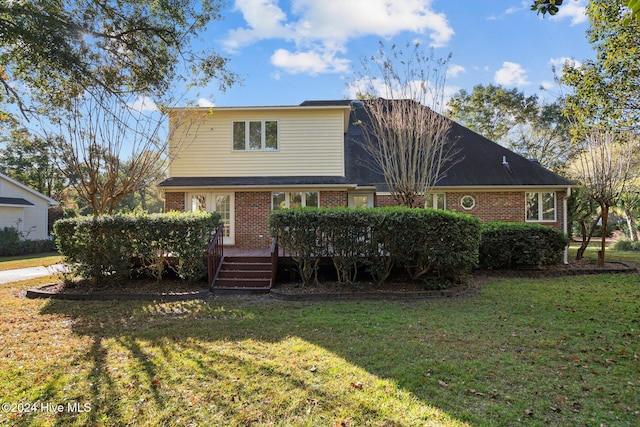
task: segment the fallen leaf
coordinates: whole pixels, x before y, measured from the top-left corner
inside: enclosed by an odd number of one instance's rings
[[[551,406],[550,409],[555,412],[560,413],[561,411],[561,409],[560,408]]]
[[[358,382],[352,382],[350,383],[351,387],[358,389],[363,389],[363,384],[361,382],[357,381]]]
[[[443,387],[448,387],[449,385],[445,382],[441,380],[438,380],[438,384]]]
[[[315,365],[310,368],[310,372],[315,372],[317,371],[317,367]]]
[[[524,411],[525,415],[530,416],[534,415],[533,414],[533,411],[529,409],[527,409]]]
[[[152,386],[153,385],[155,385],[159,384],[160,381],[157,379],[155,379],[151,381]]]
[[[347,427],[351,425],[351,418],[347,418],[347,419],[342,420],[334,423],[332,427]]]

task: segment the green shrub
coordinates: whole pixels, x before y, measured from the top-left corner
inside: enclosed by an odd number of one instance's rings
[[[65,256],[66,262],[73,266],[76,273],[84,277],[92,278],[99,282],[109,278],[130,277],[135,267],[140,264],[138,271],[160,280],[166,268],[173,268],[180,278],[190,281],[197,280],[206,274],[204,259],[206,248],[220,220],[220,216],[215,213],[171,213],[150,215],[124,215],[70,218],[57,221],[54,226],[54,232],[59,251]],[[168,262],[175,259],[178,263]]]
[[[540,266],[557,264],[561,262],[563,252],[568,243],[568,237],[563,233],[550,227],[537,224],[509,223],[494,222],[482,225],[482,234],[479,255],[480,269],[520,269],[535,268]]]
[[[394,267],[404,267],[414,280],[425,275],[457,278],[477,265],[480,231],[480,221],[468,215],[426,209],[393,208],[351,209],[341,208],[303,208],[275,211],[270,215],[269,224],[272,236],[277,238],[279,244],[295,260],[304,285],[316,280],[318,264],[321,257],[328,257],[332,260],[339,281],[352,284],[363,267],[377,283],[385,281]]]
[[[0,256],[12,256],[33,254],[45,252],[50,252],[56,250],[55,242],[52,240],[26,240],[24,234],[14,227],[5,227],[0,230]]]
[[[625,239],[620,239],[622,240],[619,240],[613,245],[613,249],[620,251],[640,251],[640,241],[633,241]]]

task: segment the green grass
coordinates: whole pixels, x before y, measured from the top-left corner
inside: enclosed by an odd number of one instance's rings
[[[38,254],[7,257],[0,257],[0,271],[12,269],[41,266],[47,266],[61,262],[64,258],[57,252],[50,252]]]
[[[640,265],[640,251],[620,251],[612,249],[613,243],[608,243],[605,250],[605,257],[606,261],[626,261],[635,263]],[[594,262],[597,262],[598,256],[598,252],[601,248],[601,244],[599,238],[592,240],[584,253],[584,257]],[[580,245],[574,242],[570,244],[569,253],[569,258],[573,260]]]
[[[628,275],[601,275],[548,279],[502,279],[489,282],[479,294],[466,299],[418,302],[340,302],[294,303],[269,300],[231,299],[169,303],[139,302],[88,302],[28,300],[20,295],[25,288],[52,278],[2,286],[0,295],[0,401],[11,404],[40,403],[35,413],[0,412],[0,425],[92,425],[337,426],[582,425],[640,425],[640,305],[639,275]],[[40,409],[72,403],[91,412],[57,414]]]

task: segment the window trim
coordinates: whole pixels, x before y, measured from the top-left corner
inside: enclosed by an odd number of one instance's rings
[[[280,150],[280,127],[279,120],[273,119],[247,119],[245,120],[232,120],[231,125],[231,147],[233,152],[275,152]],[[261,144],[260,148],[252,149],[250,139],[251,135],[250,128],[252,123],[261,123]],[[276,148],[269,148],[266,146],[267,138],[266,130],[269,122],[276,122]],[[244,123],[244,149],[235,149],[235,128],[237,123]]]
[[[553,223],[558,221],[558,214],[557,191],[526,191],[524,195],[525,201],[525,222],[534,223]],[[553,219],[543,219],[543,199],[542,195],[546,193],[553,195],[553,201],[554,205],[553,212]],[[527,200],[529,194],[537,194],[538,198],[537,202],[538,206],[538,219],[528,219],[528,207]]]
[[[460,206],[465,210],[471,210],[475,208],[477,204],[475,197],[469,194],[466,194],[460,198]],[[468,207],[464,205],[464,200],[467,198],[471,199],[472,203],[472,205]]]
[[[424,205],[425,208],[430,208],[436,210],[447,210],[447,201],[446,192],[433,192],[428,194],[432,196],[432,206],[427,206],[427,196],[425,196]],[[443,205],[442,209],[438,209],[438,198],[441,194],[442,195],[443,201]]]
[[[301,193],[301,203],[302,207],[307,207],[306,203],[306,199],[307,193],[316,193],[317,195],[318,204],[317,208],[321,206],[320,191],[314,190],[295,190],[293,191],[289,190],[284,191],[271,191],[271,210],[274,211],[274,194],[279,193],[284,193],[285,197],[285,207],[282,209],[290,209],[290,199],[291,193]]]

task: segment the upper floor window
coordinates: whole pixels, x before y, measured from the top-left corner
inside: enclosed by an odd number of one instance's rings
[[[525,194],[526,200],[526,221],[535,222],[556,221],[556,197],[555,192],[529,192]]]
[[[442,210],[446,209],[446,202],[445,193],[428,193],[425,199],[425,208],[431,208],[437,210]]]
[[[260,121],[233,121],[233,150],[240,151],[256,151],[261,150],[272,151],[278,149],[278,121],[271,121],[264,120]]]
[[[319,192],[272,192],[272,209],[276,210],[288,208],[305,207],[319,207]]]

